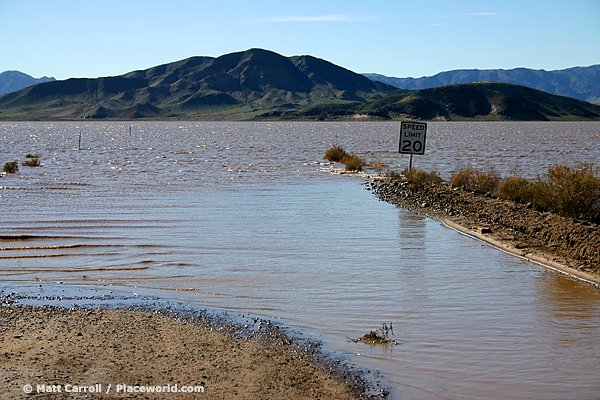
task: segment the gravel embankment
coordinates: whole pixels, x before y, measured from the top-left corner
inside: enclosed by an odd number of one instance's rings
[[[523,205],[508,201],[460,190],[455,190],[446,185],[428,185],[418,186],[396,180],[375,177],[369,184],[369,188],[382,200],[419,213],[427,215],[442,222],[452,228],[486,241],[502,249],[589,282],[596,286],[600,285],[600,226],[587,222],[561,217],[555,214],[538,212]]]

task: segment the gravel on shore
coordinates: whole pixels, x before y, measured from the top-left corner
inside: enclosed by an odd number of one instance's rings
[[[250,334],[243,326],[204,324],[197,319],[177,318],[154,310],[123,310],[75,307],[37,306],[19,304],[9,295],[3,295],[0,302],[0,398],[23,399],[40,398],[73,399],[117,399],[130,398],[153,399],[358,399],[374,396],[366,394],[367,386],[359,374],[322,357],[316,346],[300,345],[278,327],[265,320],[257,321],[263,334]]]

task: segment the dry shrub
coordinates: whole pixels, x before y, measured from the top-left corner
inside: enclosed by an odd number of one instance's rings
[[[582,163],[574,167],[563,165],[557,165],[549,168],[546,176],[538,176],[536,183],[535,181],[537,200],[540,206],[567,217],[590,220],[596,223],[600,222],[600,177],[596,174],[600,171],[591,164]]]
[[[4,164],[3,171],[7,173],[14,173],[18,171],[18,162],[16,161],[12,161]]]
[[[371,163],[371,165],[378,173],[382,173],[385,169],[389,167],[388,165],[379,160],[374,161],[376,162]]]
[[[367,165],[366,161],[356,155],[348,153],[340,146],[335,146],[326,151],[324,158],[332,162],[340,162],[346,165],[346,171],[362,171],[363,167]]]
[[[39,158],[35,157],[30,157],[30,158],[22,163],[23,166],[32,167],[36,167],[40,166],[40,162]]]
[[[498,196],[511,201],[526,203],[534,203],[535,195],[536,191],[534,182],[521,177],[506,177],[500,184],[496,193]]]
[[[407,181],[413,184],[440,184],[443,180],[436,170],[429,172],[422,170],[415,169],[409,170],[408,168],[403,171],[403,175],[406,177]]]
[[[544,211],[550,211],[565,217],[588,220],[600,224],[600,178],[598,174],[598,168],[594,168],[592,164],[580,164],[575,167],[557,165],[549,168],[547,174],[539,176],[533,181],[518,177],[507,177],[500,185],[496,193],[499,197],[518,202],[532,204],[534,208]]]
[[[498,172],[492,167],[490,167],[484,170],[478,170],[476,174],[476,185],[475,190],[486,193],[493,193],[496,191],[502,180],[502,178]]]
[[[335,146],[326,151],[324,159],[325,159],[332,162],[339,162],[343,160],[344,158],[349,156],[349,154],[340,146]]]
[[[395,171],[395,170],[391,170],[387,172],[386,175],[389,179],[396,180],[403,180],[406,178],[402,174]]]
[[[489,167],[485,169],[476,170],[471,166],[467,166],[463,167],[460,167],[458,171],[451,176],[451,185],[454,187],[461,187],[483,193],[493,193],[496,191],[502,180],[501,176],[497,173],[493,167]]]
[[[347,170],[345,171],[362,171],[363,167],[367,165],[366,164],[365,160],[361,158],[356,155],[348,155],[344,157],[340,161],[346,165],[345,169]]]
[[[475,179],[475,171],[472,166],[464,166],[459,168],[457,172],[452,174],[450,182],[453,187],[461,187],[470,188],[474,185]]]

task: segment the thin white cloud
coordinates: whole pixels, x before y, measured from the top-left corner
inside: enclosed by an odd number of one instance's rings
[[[468,16],[494,16],[501,15],[500,13],[490,12],[482,12],[478,13],[467,13],[448,15],[444,15],[438,16],[441,18],[452,18]]]
[[[302,15],[282,16],[262,18],[257,18],[247,19],[246,22],[259,23],[267,23],[290,22],[362,22],[375,20],[374,16],[367,15],[345,14],[332,14],[330,15]]]
[[[500,15],[499,13],[491,12],[483,12],[479,13],[469,13],[463,14],[466,16],[491,16]]]

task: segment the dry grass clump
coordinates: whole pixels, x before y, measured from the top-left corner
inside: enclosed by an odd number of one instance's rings
[[[340,162],[344,164],[346,171],[362,171],[363,167],[367,165],[366,161],[356,155],[348,153],[347,151],[340,146],[335,146],[326,151],[324,158],[329,161],[334,162]]]
[[[442,177],[434,170],[430,172],[427,172],[423,170],[414,169],[409,170],[407,167],[402,173],[408,182],[414,184],[439,184],[443,182]]]
[[[367,165],[366,161],[363,159],[354,154],[342,158],[341,162],[346,165],[345,166],[346,171],[362,171],[363,167]]]
[[[590,164],[583,163],[573,167],[562,165],[558,165],[549,168],[547,174],[538,178],[535,182],[535,196],[534,200],[538,206],[567,217],[590,220],[600,224],[600,180],[599,169]]]
[[[588,220],[600,224],[600,180],[599,169],[591,164],[582,163],[573,167],[560,164],[549,168],[547,173],[531,180],[520,177],[507,177],[503,179],[491,168],[484,170],[476,170],[469,166],[461,168],[452,176],[451,183],[455,187],[460,187],[479,192],[492,194],[501,198],[530,205],[534,208],[543,211],[549,211],[565,217]]]
[[[36,167],[40,166],[40,161],[39,156],[35,155],[27,154],[26,156],[27,160],[22,163],[23,166],[32,167]]]
[[[393,326],[391,322],[389,326],[384,323],[382,328],[376,329],[375,331],[371,331],[360,338],[356,339],[350,339],[351,342],[361,342],[367,344],[398,344],[394,339],[390,339],[390,332],[393,336]]]
[[[344,158],[350,155],[340,146],[335,146],[326,151],[325,155],[325,159],[331,162],[341,162],[343,158]]]
[[[389,167],[388,165],[379,160],[376,160],[370,164],[376,171],[377,172],[381,174],[381,173]]]
[[[499,197],[516,202],[527,203],[531,202],[535,197],[535,190],[536,190],[534,182],[521,177],[512,177],[512,176],[504,179],[500,184],[496,192]]]
[[[494,193],[498,188],[502,180],[501,176],[497,173],[493,167],[489,167],[485,169],[477,170],[470,166],[462,167],[455,173],[451,177],[451,185],[454,187],[461,187],[483,193]]]
[[[18,162],[16,161],[10,161],[12,162],[7,162],[4,164],[3,171],[6,173],[14,173],[18,171]]]
[[[443,178],[434,170],[430,172],[418,169],[410,169],[406,168],[400,173],[394,170],[388,170],[385,174],[386,177],[392,180],[404,181],[413,184],[417,185],[430,184],[440,184],[443,182]]]
[[[389,179],[394,180],[398,180],[398,181],[406,179],[404,175],[394,170],[390,170],[384,175],[387,176]]]

